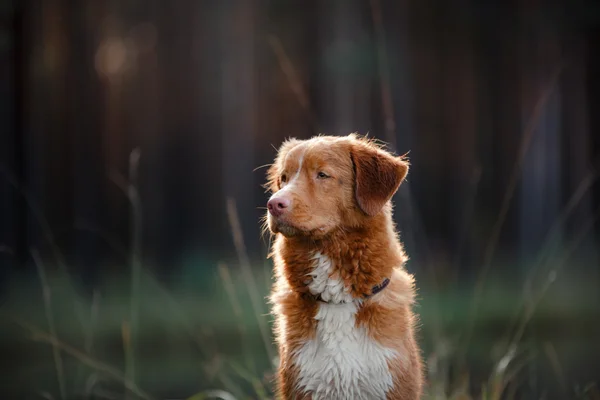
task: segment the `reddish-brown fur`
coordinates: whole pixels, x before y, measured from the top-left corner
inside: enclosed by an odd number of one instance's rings
[[[311,256],[317,251],[328,256],[336,267],[334,274],[341,277],[355,298],[370,296],[373,287],[390,277],[390,285],[376,296],[364,301],[357,315],[356,324],[366,326],[370,337],[403,355],[402,360],[394,360],[388,363],[395,387],[387,394],[387,399],[419,399],[422,391],[422,365],[420,353],[414,335],[416,318],[411,309],[414,299],[413,278],[402,269],[406,258],[393,224],[390,200],[408,173],[408,163],[404,158],[391,156],[373,142],[354,135],[344,137],[320,136],[307,141],[289,140],[281,146],[277,158],[268,173],[268,188],[275,194],[287,184],[293,174],[297,179],[294,192],[286,191],[286,195],[292,197],[293,207],[288,214],[279,218],[269,217],[269,226],[272,232],[277,234],[272,250],[275,267],[276,280],[271,298],[276,319],[275,331],[279,349],[278,393],[284,399],[310,399],[310,394],[300,393],[295,385],[299,372],[292,362],[290,354],[315,333],[315,317],[318,307],[317,299],[307,291],[307,276],[313,267]],[[326,172],[327,178],[318,178],[318,172]]]

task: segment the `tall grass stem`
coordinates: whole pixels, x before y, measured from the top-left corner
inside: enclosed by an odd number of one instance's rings
[[[51,289],[47,279],[45,268],[39,253],[36,249],[31,249],[30,252],[36,266],[41,283],[44,303],[44,307],[50,334],[54,337],[58,337],[56,329],[52,310]],[[54,342],[52,345],[54,362],[55,366],[61,399],[66,400],[66,389],[64,373],[63,362],[60,349]]]
[[[243,235],[234,198],[227,198],[227,212],[233,238],[234,244],[240,264],[241,271],[247,286],[253,310],[257,318],[259,329],[270,361],[274,359],[274,354],[269,332],[263,316],[259,291],[253,275],[249,258],[247,254],[243,238]]]

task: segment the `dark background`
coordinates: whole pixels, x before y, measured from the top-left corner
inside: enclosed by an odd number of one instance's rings
[[[411,171],[395,198],[397,221],[420,289],[421,339],[430,372],[429,395],[444,398],[466,391],[476,398],[600,398],[596,383],[600,377],[600,224],[595,223],[600,211],[600,6],[591,1],[442,1],[334,0],[312,1],[4,0],[0,6],[0,282],[4,390],[15,396],[125,396],[121,380],[64,349],[51,352],[54,338],[118,369],[117,374],[142,387],[149,396],[184,397],[212,388],[227,390],[239,398],[269,398],[272,350],[265,297],[269,289],[268,237],[260,235],[260,220],[268,197],[263,188],[265,169],[254,169],[271,162],[280,143],[287,137],[307,138],[317,133],[344,134],[357,131],[385,141],[398,154],[410,151]],[[503,376],[501,366],[507,362],[516,372]]]

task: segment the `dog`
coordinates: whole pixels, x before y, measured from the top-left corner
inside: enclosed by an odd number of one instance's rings
[[[280,359],[277,374],[277,392],[280,398],[305,400],[416,399],[421,398],[423,383],[422,361],[415,335],[417,317],[412,310],[415,296],[414,279],[403,269],[407,259],[393,222],[391,199],[407,175],[409,164],[405,157],[395,157],[374,141],[355,134],[345,136],[317,136],[307,140],[288,139],[282,144],[274,161],[267,173],[267,187],[272,194],[267,205],[266,225],[275,237],[270,254],[274,264],[275,281],[270,299],[275,320],[274,329]]]

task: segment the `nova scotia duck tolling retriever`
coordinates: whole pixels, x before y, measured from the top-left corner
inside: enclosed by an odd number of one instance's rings
[[[420,399],[422,391],[423,377],[421,354],[414,335],[418,319],[412,310],[415,294],[413,277],[403,268],[407,259],[393,221],[391,199],[405,178],[409,168],[406,158],[393,155],[372,140],[352,134],[348,136],[318,136],[308,140],[289,139],[282,144],[268,174],[267,186],[272,194],[268,202],[267,225],[274,237],[271,256],[273,260],[276,279],[271,296],[280,362],[277,373],[277,392],[280,398],[322,400]]]

